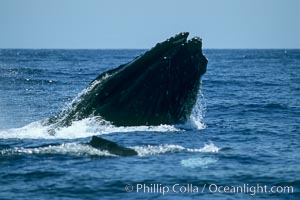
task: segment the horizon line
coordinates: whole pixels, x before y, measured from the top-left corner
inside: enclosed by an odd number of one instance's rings
[[[153,47],[149,48],[1,48],[0,46],[0,50],[148,50],[152,48]],[[300,50],[300,48],[286,48],[282,47],[278,48],[267,48],[263,47],[265,48],[202,48],[202,50]]]

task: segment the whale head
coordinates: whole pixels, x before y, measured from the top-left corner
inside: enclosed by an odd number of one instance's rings
[[[172,37],[163,42],[157,44],[151,49],[128,63],[103,73],[96,78],[90,85],[89,91],[81,96],[79,103],[72,106],[72,111],[68,113],[68,116],[62,117],[66,124],[75,119],[82,119],[93,115],[100,116],[115,125],[125,126],[138,125],[147,125],[174,124],[186,121],[189,117],[196,102],[201,82],[201,76],[206,72],[207,60],[202,53],[202,40],[197,37],[187,40],[189,33],[183,32]]]

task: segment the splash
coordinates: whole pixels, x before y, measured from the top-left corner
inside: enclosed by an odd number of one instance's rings
[[[136,151],[137,151],[139,156],[144,156],[153,155],[171,152],[187,151],[188,152],[204,152],[209,153],[207,152],[215,153],[219,152],[220,149],[211,142],[209,144],[205,144],[204,147],[200,148],[190,149],[192,148],[186,148],[182,146],[178,145],[171,144],[157,145],[138,146],[134,146],[130,148],[132,148]]]
[[[206,109],[206,105],[204,96],[202,92],[202,90],[199,90],[197,97],[197,100],[192,110],[190,117],[186,123],[182,124],[176,125],[176,127],[191,130],[197,129],[195,130],[201,130],[206,128],[206,126],[203,122],[203,117],[204,119]]]
[[[195,106],[193,108],[192,113],[190,117],[190,123],[196,128],[200,130],[206,128],[206,126],[203,122],[203,117],[204,119],[206,109],[206,105],[204,96],[202,92],[202,90],[199,90],[197,97],[197,100]]]
[[[220,148],[219,148],[216,146],[211,142],[209,144],[205,144],[203,148],[197,149],[187,149],[188,151],[193,152],[211,152],[215,153],[219,152]]]
[[[88,87],[84,89],[80,92],[77,95],[72,101],[66,104],[60,113],[56,116],[54,117],[58,119],[59,120],[54,123],[57,124],[58,124],[67,118],[67,117],[71,112],[75,111],[78,106],[81,102],[83,96],[89,93],[94,88],[97,86],[102,84],[103,80],[104,80],[110,77],[109,76],[108,74],[104,74],[103,77],[98,80],[94,80]],[[49,120],[52,118],[48,119]]]
[[[135,146],[130,148],[132,148],[137,152],[139,156],[145,156],[152,155],[161,154],[169,152],[175,152],[184,150],[185,148],[179,145],[170,145],[166,144],[164,145],[160,145],[156,146],[152,145],[142,146]]]
[[[171,125],[147,126],[118,127],[114,126],[110,123],[104,120],[102,120],[96,117],[91,117],[78,121],[74,121],[71,126],[58,128],[54,128],[50,125],[51,126],[45,126],[42,121],[33,122],[23,127],[4,130],[0,130],[0,139],[73,139],[91,137],[89,136],[116,133],[141,132],[171,132],[180,131],[180,130]]]
[[[111,157],[117,157],[117,155],[112,154],[107,151],[97,149],[90,146],[86,144],[82,143],[70,142],[72,143],[65,143],[58,145],[51,145],[47,146],[30,148],[18,147],[10,149],[5,149],[0,151],[0,155],[10,155],[31,154],[39,154],[60,155],[83,156],[88,156]],[[159,145],[155,145],[139,146],[129,147],[138,152],[138,156],[142,157],[161,154],[179,152],[190,152],[194,153],[205,152],[210,152],[217,153],[213,149],[209,150],[207,149],[206,145],[202,148],[196,149],[192,149],[186,148],[182,146],[173,144],[163,144]]]
[[[114,133],[143,132],[172,132],[189,130],[193,129],[200,130],[206,128],[206,124],[202,123],[206,106],[204,96],[200,89],[199,91],[196,103],[192,111],[190,118],[186,123],[182,124],[170,125],[166,125],[162,124],[157,126],[123,126],[117,127],[113,125],[109,122],[102,119],[98,116],[91,117],[76,121],[73,121],[71,125],[66,127],[62,126],[62,127],[56,125],[60,123],[59,122],[52,124],[45,124],[45,121],[40,120],[40,121],[33,122],[23,127],[19,128],[15,128],[3,130],[0,130],[0,139],[10,139],[14,138],[21,139],[73,139],[89,137],[94,135],[98,135]],[[62,120],[67,116],[70,111],[71,113],[80,102],[82,96],[87,93],[100,83],[109,76],[106,75],[99,80],[95,80],[89,87],[85,89],[76,96],[63,110],[58,118]]]
[[[60,145],[54,146],[41,147],[33,148],[27,148],[19,147],[21,148],[8,149],[0,151],[0,155],[24,154],[56,154],[54,155],[60,154],[64,155],[83,156],[95,156],[106,157],[117,156],[109,153],[109,152],[96,149],[90,146],[84,144],[74,143],[65,143]]]

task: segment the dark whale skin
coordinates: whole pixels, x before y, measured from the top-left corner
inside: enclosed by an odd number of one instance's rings
[[[138,153],[134,150],[130,148],[125,147],[117,144],[117,143],[95,136],[92,136],[92,137],[91,141],[86,144],[94,148],[102,150],[108,151],[108,152],[118,156],[131,156],[138,155]]]
[[[188,32],[183,32],[157,45],[132,61],[116,68],[105,72],[99,75],[88,87],[87,92],[82,95],[79,100],[71,106],[71,109],[51,118],[46,122],[50,124],[55,123],[61,126],[66,126],[71,125],[72,121],[79,120],[93,116],[99,116],[117,126],[159,125],[162,124],[175,124],[185,122],[190,116],[192,109],[196,102],[201,82],[201,76],[206,72],[207,60],[202,53],[202,40],[197,37],[187,40]]]

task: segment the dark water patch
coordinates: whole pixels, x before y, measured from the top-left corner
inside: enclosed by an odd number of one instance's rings
[[[10,180],[19,180],[20,178],[20,181],[28,182],[37,180],[41,181],[41,179],[54,178],[55,178],[59,177],[63,175],[63,173],[48,171],[32,171],[34,172],[20,173],[9,173],[2,176],[3,179],[7,181]]]

